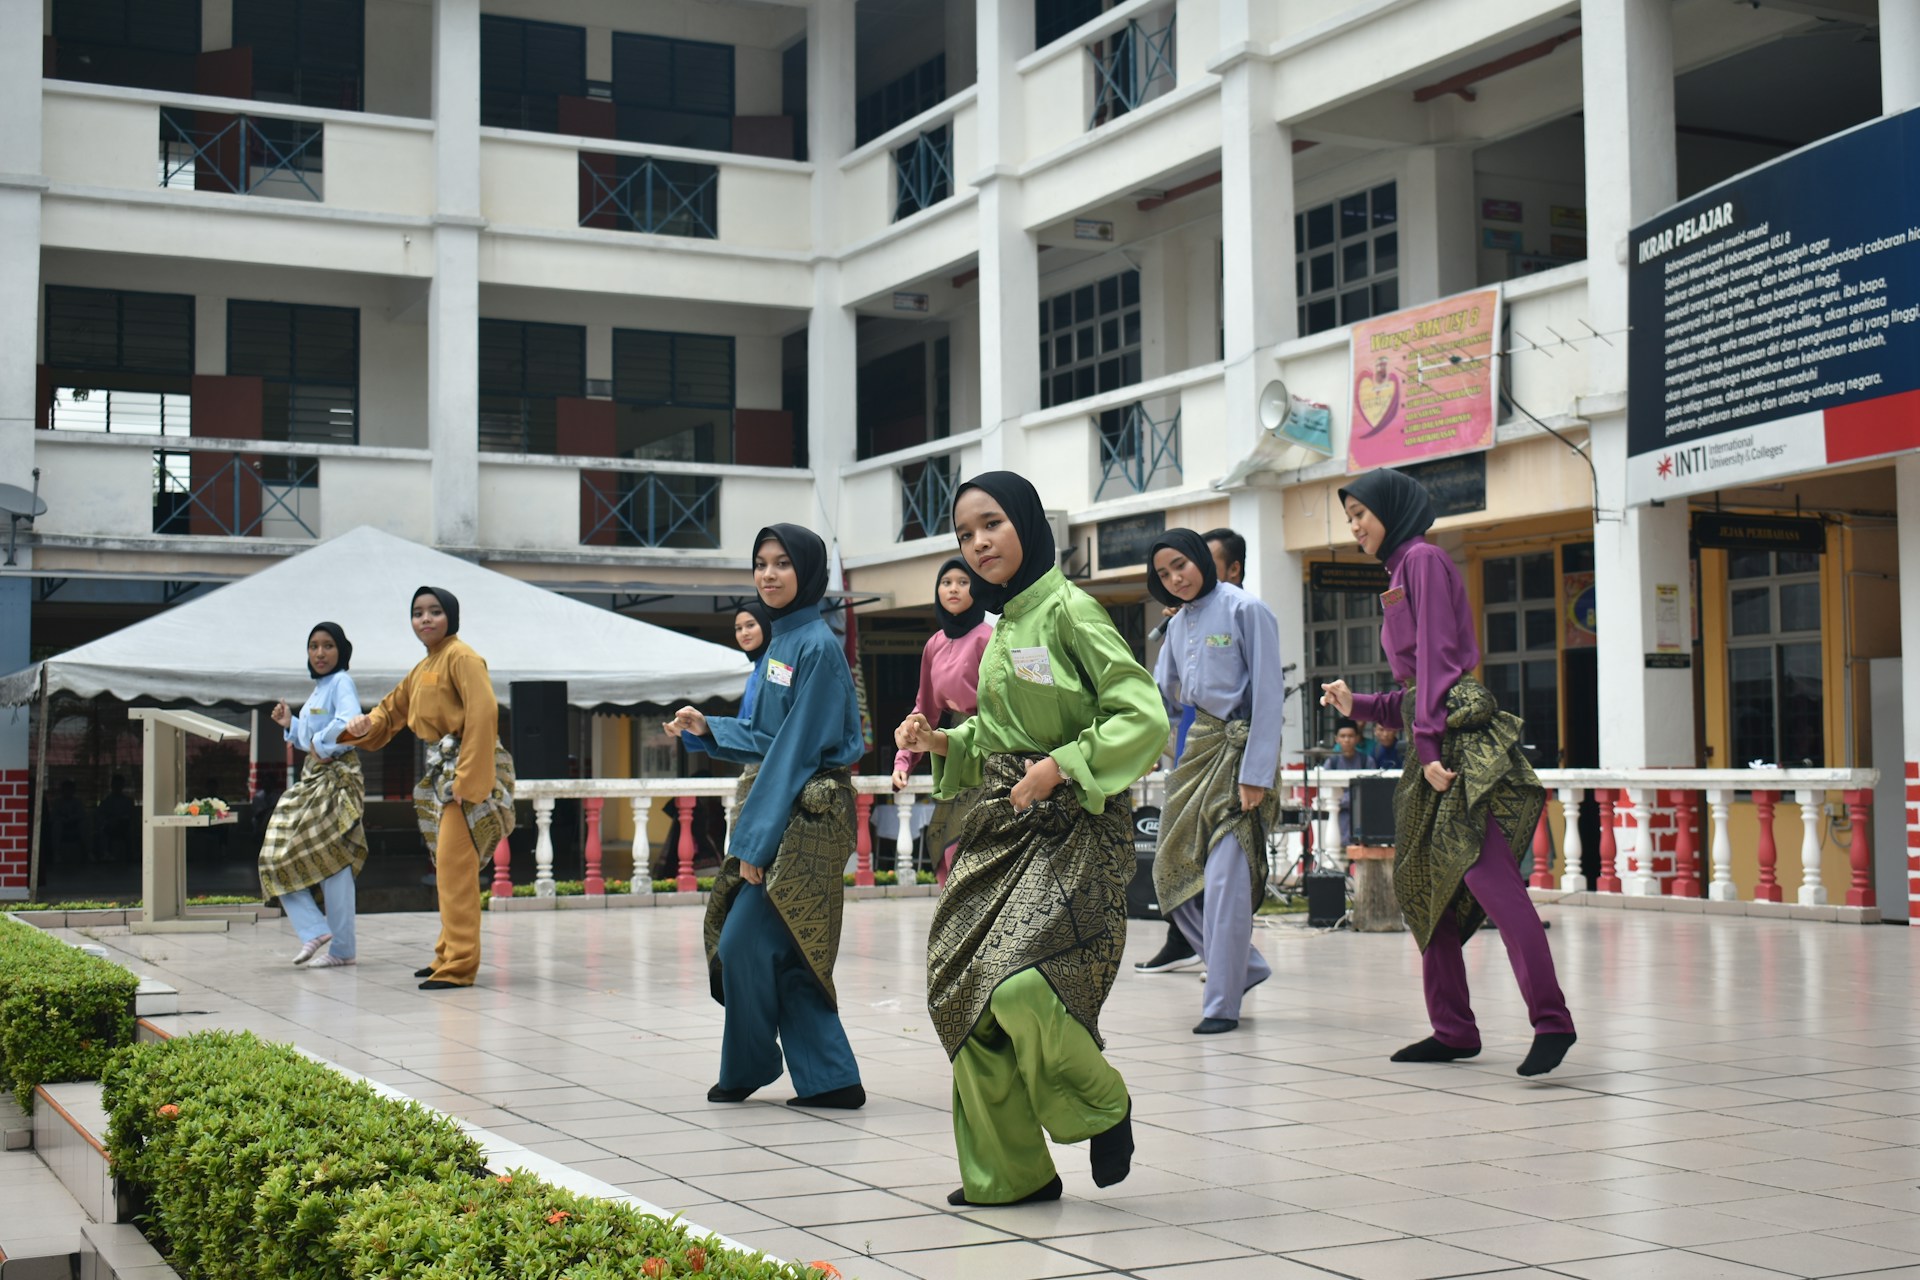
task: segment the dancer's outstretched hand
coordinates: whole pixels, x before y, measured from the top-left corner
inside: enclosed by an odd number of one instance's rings
[[[943,744],[937,740],[940,736],[923,713],[916,711],[909,714],[896,730],[896,748],[923,753],[937,751],[944,755]]]
[[[700,737],[706,736],[708,729],[706,718],[702,712],[691,706],[685,706],[677,711],[673,720],[664,722],[663,728],[670,736],[678,737],[683,733],[690,733]]]
[[[273,722],[284,729],[290,727],[291,717],[290,710],[286,701],[282,700],[275,705],[270,714]]]
[[[1322,685],[1321,705],[1336,708],[1342,716],[1351,716],[1353,708],[1353,693],[1344,680],[1336,680]]]
[[[363,713],[350,719],[345,727],[344,736],[351,738],[363,738],[371,731],[371,720],[369,715]]]

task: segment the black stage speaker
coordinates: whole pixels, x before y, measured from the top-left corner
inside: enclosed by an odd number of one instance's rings
[[[1160,810],[1153,806],[1142,806],[1133,811],[1133,840],[1136,857],[1136,871],[1127,891],[1127,915],[1134,918],[1158,920],[1163,918],[1158,906],[1153,876],[1153,867],[1158,843]]]
[[[1352,842],[1357,845],[1392,846],[1396,844],[1393,798],[1398,778],[1365,778],[1355,780],[1352,786],[1351,825]]]
[[[563,681],[527,681],[510,684],[511,731],[510,749],[514,759],[516,777],[531,779],[562,779],[568,776],[568,726],[567,683]]]
[[[1315,871],[1308,874],[1305,879],[1309,927],[1328,928],[1335,926],[1346,914],[1346,876],[1340,873]]]

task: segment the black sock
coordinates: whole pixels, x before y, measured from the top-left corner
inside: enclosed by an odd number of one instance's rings
[[[866,1095],[863,1085],[858,1081],[850,1085],[809,1096],[790,1099],[786,1105],[794,1107],[811,1107],[841,1109],[858,1109],[865,1105]]]
[[[1033,1192],[1016,1200],[1003,1203],[1010,1204],[1022,1204],[1060,1200],[1063,1190],[1063,1183],[1057,1174],[1045,1184]],[[948,1204],[956,1206],[997,1207],[967,1200],[964,1187],[952,1191],[948,1197]]]
[[[1480,1052],[1479,1047],[1459,1048],[1447,1045],[1431,1036],[1421,1041],[1405,1047],[1391,1055],[1390,1061],[1427,1063],[1455,1061],[1474,1057]]]
[[[1131,1127],[1131,1103],[1129,1099],[1127,1111],[1120,1122],[1090,1140],[1090,1158],[1092,1175],[1097,1186],[1106,1187],[1124,1180],[1129,1174],[1134,1145]]]
[[[1529,1077],[1548,1073],[1557,1067],[1577,1040],[1577,1035],[1572,1032],[1562,1033],[1544,1033],[1536,1034],[1529,1052],[1523,1062],[1516,1070],[1519,1075]]]
[[[716,1083],[707,1093],[707,1100],[711,1102],[722,1102],[731,1103],[743,1101],[752,1094],[755,1090],[751,1088],[739,1089],[730,1089]]]

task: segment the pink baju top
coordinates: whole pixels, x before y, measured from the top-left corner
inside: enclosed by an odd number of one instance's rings
[[[939,631],[930,637],[923,651],[919,691],[914,710],[925,716],[932,725],[939,726],[942,714],[958,707],[957,715],[971,715],[977,708],[977,684],[980,662],[992,633],[991,624],[983,622],[956,640]],[[896,753],[894,771],[911,771],[924,754],[902,749]]]

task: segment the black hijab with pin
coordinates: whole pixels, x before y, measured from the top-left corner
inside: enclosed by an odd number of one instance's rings
[[[450,637],[458,633],[460,618],[460,608],[458,598],[444,588],[423,585],[415,590],[410,601],[410,614],[413,605],[422,596],[433,596],[439,603],[447,619],[446,635]]]
[[[1384,530],[1383,544],[1373,553],[1383,562],[1402,544],[1424,534],[1436,518],[1430,494],[1422,484],[1400,471],[1383,468],[1359,476],[1338,491],[1343,503],[1349,496],[1357,500],[1379,520]]]
[[[1010,471],[992,471],[975,476],[955,490],[955,504],[968,489],[980,489],[995,500],[1012,525],[1022,550],[1022,564],[1013,577],[1005,584],[993,584],[974,573],[974,599],[983,609],[998,613],[1004,612],[1005,605],[1055,567],[1058,559],[1051,525],[1037,491],[1025,477]]]
[[[736,624],[740,614],[747,614],[754,619],[760,630],[760,641],[755,647],[743,650],[744,656],[752,663],[757,664],[769,645],[772,637],[772,613],[763,602],[757,598],[738,604],[733,612]]]
[[[324,621],[315,625],[309,632],[309,643],[315,634],[326,633],[333,641],[339,655],[330,673],[348,671],[353,647],[340,625],[330,621]],[[307,667],[310,678],[321,679],[321,674],[315,671],[310,660]]]
[[[828,555],[825,543],[816,532],[796,524],[783,523],[761,528],[754,541],[754,553],[757,558],[760,547],[769,541],[779,543],[795,569],[797,588],[794,599],[779,609],[767,605],[768,617],[774,621],[815,606],[822,600],[828,586]]]

